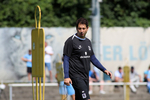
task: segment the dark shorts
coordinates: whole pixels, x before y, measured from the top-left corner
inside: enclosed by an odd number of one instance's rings
[[[27,73],[32,73],[32,67],[27,67]]]
[[[73,87],[74,87],[75,93],[75,100],[86,100],[90,99],[89,92],[88,94],[89,88],[89,80],[88,79],[84,80],[86,79],[76,78],[71,78]]]
[[[144,82],[148,82],[147,78],[144,78]]]

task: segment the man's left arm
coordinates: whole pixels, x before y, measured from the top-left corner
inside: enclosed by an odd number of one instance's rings
[[[53,52],[51,52],[49,53],[45,51],[45,53],[51,56],[53,55]]]
[[[136,72],[134,73],[139,77],[139,81],[142,82],[141,75]]]
[[[138,75],[140,82],[142,82],[141,75],[139,73]]]
[[[150,82],[150,70],[147,75],[147,81]]]
[[[96,55],[92,55],[90,59],[90,60],[92,63],[92,64],[105,73],[110,76],[111,79],[112,77],[112,73],[107,70],[106,69],[106,68],[102,66],[102,65],[95,56]]]

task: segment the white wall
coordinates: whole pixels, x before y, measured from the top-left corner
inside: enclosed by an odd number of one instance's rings
[[[146,29],[139,27],[114,27],[108,28],[104,27],[103,29],[102,27],[100,32],[101,36],[100,35],[102,45],[101,46],[101,62],[106,68],[114,73],[120,65],[122,68],[126,64],[130,66],[134,66],[138,73],[139,73],[143,76],[144,71],[148,68],[150,60],[150,28],[146,28]],[[27,75],[26,70],[26,63],[21,60],[21,56],[22,57],[27,53],[28,49],[31,49],[31,32],[32,28],[9,28],[5,27],[7,28],[0,28],[0,48],[1,46],[0,53],[0,71],[1,75],[0,76],[0,80],[23,80],[26,75]],[[75,27],[71,28],[53,27],[51,28],[44,28],[45,32],[46,40],[48,44],[52,46],[54,51],[54,56],[52,56],[53,64],[53,70],[55,70],[55,64],[60,58],[58,55],[62,56],[63,46],[66,39],[70,36],[76,32],[76,31]],[[87,38],[91,39],[91,28],[90,28],[87,34]]]

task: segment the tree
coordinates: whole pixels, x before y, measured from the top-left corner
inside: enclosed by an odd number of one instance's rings
[[[101,26],[105,26],[109,27],[116,26],[124,26],[122,27],[129,26],[135,26],[148,27],[150,24],[150,20],[149,22],[150,16],[150,0],[104,0],[101,4],[101,13],[103,17],[101,20]]]
[[[84,17],[84,18],[88,19],[90,26],[90,19],[91,11],[88,9],[91,8],[91,1],[93,0],[44,0],[46,1],[38,0],[1,0],[0,5],[0,10],[1,8],[0,15],[0,27],[34,27],[35,25],[34,13],[35,9],[36,6],[39,5],[41,9],[41,15],[42,13],[41,20],[41,26],[44,27],[74,27],[77,19],[80,17]],[[101,22],[100,22],[102,27],[112,27],[116,26],[125,27],[149,27],[150,23],[150,0],[103,0],[103,1],[100,5]],[[38,18],[38,13],[36,14],[37,18]]]

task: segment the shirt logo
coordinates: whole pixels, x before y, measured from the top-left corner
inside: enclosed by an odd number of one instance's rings
[[[91,47],[89,45],[88,47],[89,51],[91,51]]]
[[[87,52],[85,52],[85,55],[87,55]]]
[[[82,47],[83,46],[79,45],[78,49],[81,49]]]
[[[82,98],[86,98],[87,97],[85,92],[83,90],[82,92]]]
[[[85,52],[85,56],[80,56],[80,58],[89,58],[91,57],[87,55],[87,52]]]

